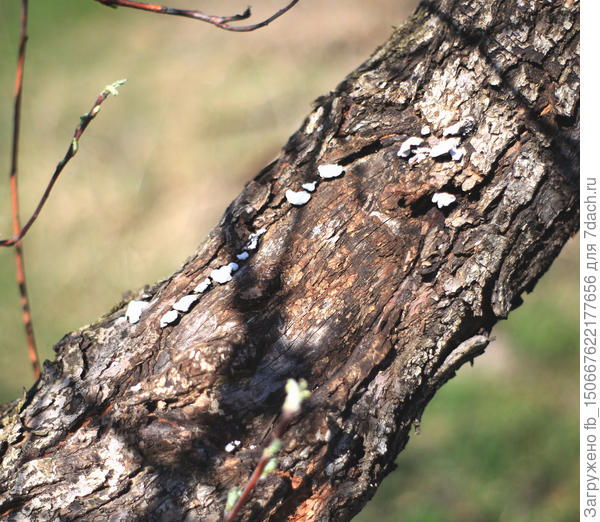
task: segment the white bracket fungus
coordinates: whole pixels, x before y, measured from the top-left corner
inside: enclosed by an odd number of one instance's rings
[[[287,189],[285,195],[285,196],[289,203],[296,206],[301,206],[305,204],[310,200],[311,196],[307,191],[301,191],[297,192],[290,189]]]
[[[314,192],[316,189],[316,182],[308,182],[303,184],[302,183],[302,188],[309,192]]]
[[[437,205],[439,209],[450,205],[456,201],[456,197],[450,193],[440,192],[435,192],[432,197],[432,202]]]
[[[173,305],[173,309],[178,311],[184,313],[188,312],[193,305],[199,300],[198,296],[193,294],[189,294],[181,298]]]
[[[430,155],[431,151],[431,149],[427,147],[420,147],[414,150],[414,155],[408,159],[409,164],[419,163],[424,160]]]
[[[318,172],[320,177],[325,179],[329,179],[338,177],[344,173],[344,169],[342,166],[334,164],[329,164],[325,165],[318,165]]]
[[[208,289],[211,284],[211,280],[209,278],[205,278],[204,280],[195,287],[193,291],[196,293],[203,293]]]
[[[258,240],[266,231],[267,230],[263,228],[254,233],[250,234],[247,242],[244,248],[244,250],[256,250],[258,244]]]
[[[466,151],[462,148],[451,148],[450,150],[450,154],[451,158],[455,161],[460,161],[463,157]]]
[[[170,324],[171,324],[177,320],[179,316],[178,312],[175,310],[170,310],[164,314],[163,315],[160,320],[160,328],[164,328]]]
[[[216,269],[212,270],[210,274],[210,278],[217,283],[224,284],[232,280],[232,273],[239,269],[239,265],[233,262]]]
[[[213,281],[220,284],[224,284],[232,280],[232,274],[239,269],[239,265],[233,261],[216,269],[211,270],[209,276],[202,281],[194,288],[193,293],[183,296],[172,305],[172,309],[164,314],[160,320],[160,326],[163,328],[177,320],[180,313],[185,314],[199,301],[199,296],[195,294],[202,294],[210,287]],[[258,238],[265,233],[267,229],[261,229],[256,232],[250,234],[247,242],[242,251],[236,255],[237,260],[244,261],[250,257],[248,250],[255,250],[258,245]],[[139,304],[131,304],[134,303],[141,303],[142,309],[149,305],[148,303],[133,301],[128,308],[127,316],[130,322],[138,322],[141,311],[138,312]]]
[[[415,154],[427,154],[427,155],[431,153],[431,149],[428,147],[420,147],[414,150]]]
[[[229,442],[225,447],[225,451],[229,453],[233,452],[234,450],[240,446],[241,442],[240,440],[236,440]]]
[[[131,300],[128,305],[125,313],[125,317],[130,324],[134,324],[139,321],[142,313],[149,305],[149,303],[145,301],[141,301]]]
[[[435,158],[443,156],[447,154],[450,154],[453,149],[456,151],[456,147],[458,146],[459,140],[456,138],[450,138],[450,139],[442,141],[432,147],[430,153],[431,157]]]
[[[421,138],[417,137],[411,137],[403,142],[396,156],[403,157],[409,157],[411,153],[411,149],[418,147],[425,141]]]
[[[456,123],[448,127],[443,130],[443,137],[452,136],[457,136],[464,135],[468,133],[472,130],[475,125],[475,121],[472,117],[468,117],[463,120]]]

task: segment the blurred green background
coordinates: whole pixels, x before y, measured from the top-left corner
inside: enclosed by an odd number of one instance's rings
[[[306,0],[268,28],[249,34],[230,34],[197,22],[122,9],[112,10],[90,0],[31,0],[25,82],[20,167],[22,217],[29,216],[58,160],[64,155],[80,115],[87,111],[106,83],[128,77],[119,97],[109,99],[82,139],[78,156],[69,164],[41,216],[25,242],[26,265],[36,335],[42,359],[53,358],[52,346],[66,333],[92,321],[119,301],[123,292],[168,276],[191,254],[245,182],[273,158],[310,109],[311,100],[333,88],[402,22],[418,2],[385,0],[329,2]],[[374,499],[356,520],[365,521],[573,521],[578,519],[578,244],[573,240],[523,305],[493,331],[497,339],[472,368],[465,368],[438,393],[423,415],[421,435],[414,435]],[[14,276],[14,252],[0,249],[0,403],[12,399],[32,383]],[[8,183],[12,97],[17,50],[20,0],[0,1],[0,171],[6,172],[6,183],[0,185],[0,236],[11,231]],[[175,5],[226,15],[243,10],[244,2],[181,1]],[[284,2],[262,1],[253,6],[258,19],[281,6]]]

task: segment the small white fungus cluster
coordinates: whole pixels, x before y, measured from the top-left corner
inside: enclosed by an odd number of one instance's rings
[[[463,136],[469,133],[474,129],[475,125],[475,121],[472,117],[468,117],[446,128],[443,131],[443,137],[452,136]]]
[[[234,262],[230,262],[215,269],[211,270],[210,274],[195,287],[192,293],[182,297],[171,306],[173,307],[160,318],[160,327],[164,328],[169,325],[175,323],[179,318],[180,314],[184,314],[190,311],[193,306],[199,301],[199,295],[207,291],[213,283],[225,284],[232,280],[234,274],[240,267],[238,263]],[[246,261],[250,256],[250,252],[257,249],[259,239],[266,231],[266,229],[261,229],[256,232],[250,234],[246,243],[241,252],[235,256],[238,261]]]
[[[241,441],[239,440],[234,440],[225,445],[225,451],[229,453],[231,453],[232,452],[241,445]]]
[[[456,201],[456,197],[450,193],[440,192],[435,192],[432,197],[432,203],[437,204],[438,208],[442,208],[450,205]]]
[[[243,248],[243,251],[253,251],[257,249],[258,241],[261,236],[267,231],[263,228],[255,232],[250,234],[248,240],[246,244]]]
[[[199,294],[203,293],[209,288],[211,284],[211,280],[207,277],[194,288],[193,292]]]
[[[295,191],[288,189],[285,194],[285,196],[289,203],[295,206],[301,206],[305,204],[309,201],[311,197],[310,193],[304,191]]]
[[[181,298],[173,305],[173,309],[179,312],[186,313],[190,310],[193,305],[199,300],[199,296],[195,294],[190,294]]]
[[[304,206],[311,198],[311,193],[315,191],[317,187],[317,181],[307,182],[302,184],[302,189],[304,190],[295,191],[291,189],[286,190],[285,195],[287,201],[294,206]],[[320,165],[316,168],[321,179],[331,179],[339,177],[344,173],[344,169],[342,166],[335,164],[326,164],[324,165]]]
[[[397,154],[400,157],[408,158],[413,152],[419,146],[424,143],[424,139],[417,137],[410,137],[402,143],[400,148]]]
[[[317,169],[320,177],[324,179],[330,179],[335,178],[340,176],[344,173],[344,169],[342,166],[335,164],[328,164],[324,165],[320,165]]]
[[[149,307],[150,303],[146,301],[131,300],[128,305],[125,313],[125,317],[130,324],[134,324],[139,322],[142,313],[145,309]]]
[[[429,147],[423,138],[416,136],[409,137],[402,143],[397,153],[397,157],[407,158],[410,165],[421,162],[428,157],[437,158],[442,158],[448,155],[454,161],[461,161],[465,154],[465,150],[459,147],[461,141],[461,137],[470,132],[474,128],[475,122],[474,118],[467,118],[442,130],[442,134],[445,139],[437,142],[433,143]],[[421,130],[421,136],[429,136],[431,133],[431,128],[426,124]]]
[[[210,279],[220,284],[224,284],[232,280],[232,274],[239,269],[239,265],[235,262],[231,262],[226,265],[221,266],[217,269],[213,269],[210,273]]]
[[[435,158],[444,156],[449,155],[455,161],[460,161],[464,154],[464,149],[457,148],[460,142],[458,138],[450,138],[442,141],[437,144],[430,149],[430,153],[431,157]]]
[[[232,280],[233,274],[240,268],[238,262],[230,262],[211,271],[209,275],[194,288],[193,293],[183,297],[173,304],[171,309],[160,318],[160,327],[163,328],[176,322],[181,314],[187,313],[200,300],[198,295],[206,292],[213,283],[225,284]],[[285,196],[288,202],[295,206],[305,205],[311,198],[311,193],[317,189],[317,181],[302,183],[302,190],[298,191],[286,189]],[[240,262],[248,260],[251,252],[257,249],[259,239],[267,230],[261,229],[256,232],[250,234],[247,242],[240,253],[236,254],[235,259]],[[332,179],[341,176],[344,172],[344,167],[335,164],[319,165],[317,170],[321,179]],[[137,318],[134,322],[138,321],[141,313],[135,306],[130,304],[133,308],[127,317]]]
[[[179,314],[176,310],[172,309],[171,309],[162,316],[160,320],[160,328],[164,328],[170,324],[174,323],[178,318]]]

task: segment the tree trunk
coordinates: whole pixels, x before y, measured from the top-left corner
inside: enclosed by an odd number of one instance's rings
[[[96,322],[64,337],[56,346],[56,362],[46,363],[42,377],[23,398],[3,407],[0,425],[0,515],[10,520],[218,520],[222,516],[228,489],[245,485],[278,422],[287,378],[306,378],[312,395],[285,433],[276,471],[261,480],[240,513],[239,520],[348,520],[362,508],[389,471],[434,392],[463,364],[484,351],[491,327],[519,303],[522,292],[531,290],[570,236],[577,232],[579,217],[579,2],[503,0],[423,1],[413,18],[331,93],[318,99],[315,108],[275,161],[246,186],[196,253],[172,277],[131,297],[148,303],[137,324],[124,317],[127,301]],[[218,268],[234,261],[240,266],[229,282],[223,268],[187,313],[179,312],[171,323],[165,314]],[[292,206],[285,193],[317,181],[308,203]],[[325,165],[343,166],[343,175],[323,179],[317,167]]]

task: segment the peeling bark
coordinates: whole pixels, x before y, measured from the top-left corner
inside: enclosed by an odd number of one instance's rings
[[[134,325],[125,318],[126,301],[92,325],[66,335],[56,346],[57,361],[45,365],[42,377],[23,398],[3,407],[0,423],[0,515],[9,520],[220,520],[229,487],[245,485],[277,421],[287,378],[306,378],[313,394],[284,437],[277,470],[260,483],[239,517],[243,520],[348,520],[362,508],[389,470],[429,400],[463,363],[484,352],[491,327],[519,304],[579,226],[579,3],[511,0],[423,1],[413,18],[331,93],[318,99],[314,109],[275,160],[247,185],[194,255],[170,278],[131,296],[148,304]],[[227,283],[213,282],[190,307],[162,328],[166,313],[218,268],[233,262],[240,266]],[[307,203],[293,206],[286,198],[286,190],[300,191],[308,182],[318,182]],[[317,167],[326,164],[342,165],[344,172],[340,177],[320,178]],[[402,144],[413,135],[425,140],[405,157],[397,156]],[[435,193],[451,194],[456,200],[440,208],[431,201]],[[450,139],[449,152],[433,157],[431,149]],[[230,441],[241,440],[239,449],[224,451]],[[236,258],[246,249],[248,259]]]

